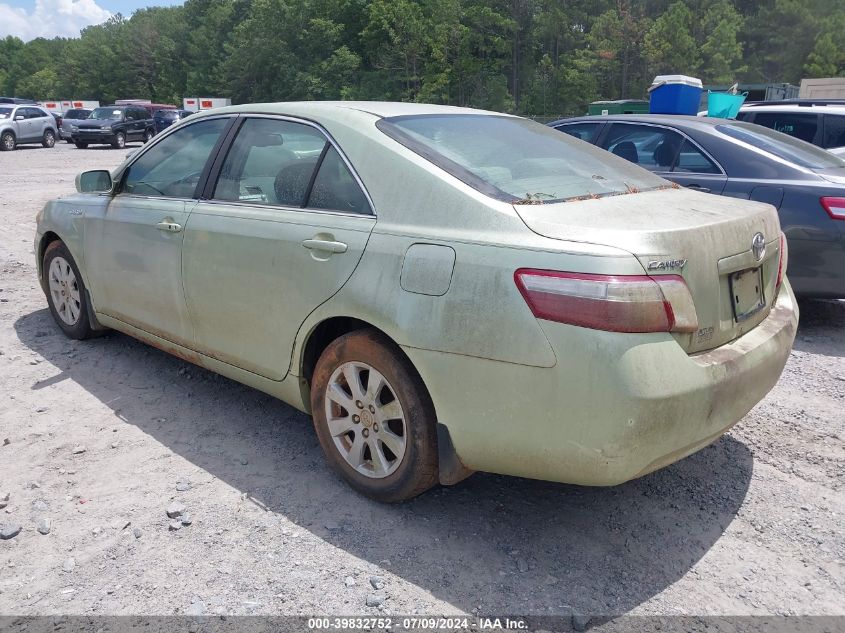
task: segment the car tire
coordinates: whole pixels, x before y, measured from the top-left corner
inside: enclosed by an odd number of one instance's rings
[[[16,147],[16,138],[13,132],[9,131],[4,131],[0,137],[0,151],[13,151]]]
[[[85,149],[89,146],[87,142],[77,141],[72,141],[78,149]]]
[[[50,148],[54,147],[56,140],[56,136],[53,131],[48,129],[44,132],[42,140],[42,146],[45,148]]]
[[[145,133],[143,141],[145,144],[151,141],[154,135],[154,134],[151,130],[147,130]]]
[[[382,502],[400,502],[417,496],[438,483],[438,458],[436,421],[433,404],[421,379],[403,352],[382,333],[374,329],[364,329],[345,334],[328,345],[318,360],[311,383],[311,401],[313,421],[320,444],[332,469],[363,495]]]
[[[116,132],[114,140],[112,143],[112,147],[116,149],[124,149],[126,141],[126,135],[122,132]]]
[[[50,311],[57,324],[67,337],[79,340],[90,338],[95,334],[91,327],[87,293],[79,270],[72,256],[64,243],[58,240],[49,244],[45,251],[42,262],[42,287],[46,295]]]

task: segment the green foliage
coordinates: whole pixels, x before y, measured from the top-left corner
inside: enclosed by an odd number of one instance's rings
[[[549,117],[582,112],[594,99],[643,98],[654,74],[693,74],[707,83],[727,84],[735,81],[798,82],[802,76],[845,75],[845,47],[840,36],[845,28],[845,0],[187,0],[182,6],[149,8],[84,29],[78,38],[36,39],[26,43],[12,36],[0,39],[0,94],[32,97],[94,99],[141,98],[177,103],[185,96],[225,96],[236,102],[312,99],[388,99],[446,103]]]

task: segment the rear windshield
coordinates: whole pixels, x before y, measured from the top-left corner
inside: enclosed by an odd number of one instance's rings
[[[669,182],[627,161],[556,130],[532,121],[515,117],[467,114],[439,114],[402,116],[383,119],[376,124],[379,129],[415,152],[482,193],[499,200],[518,204],[553,202],[576,198],[616,195],[672,186]]]
[[[11,115],[13,111],[13,108],[2,107],[1,109],[0,107],[0,119],[8,119]]]
[[[90,113],[90,110],[80,109],[71,109],[65,113],[64,117],[70,119],[83,119],[87,118]]]
[[[88,118],[93,119],[121,119],[123,115],[123,109],[112,107],[100,107],[95,109],[94,109]]]
[[[808,169],[817,170],[841,168],[845,167],[845,160],[812,144],[763,126],[746,123],[719,124],[715,128],[723,134],[731,138],[744,142],[781,159]]]
[[[175,120],[179,118],[178,112],[174,110],[158,110],[155,114],[156,118],[161,118],[167,120]]]

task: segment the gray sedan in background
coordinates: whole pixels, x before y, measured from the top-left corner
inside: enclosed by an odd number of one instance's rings
[[[0,104],[0,151],[11,151],[21,144],[39,143],[48,148],[53,147],[58,136],[55,118],[43,109],[35,105]]]
[[[565,119],[549,123],[554,128],[603,148],[685,187],[719,195],[770,203],[778,209],[782,228],[788,240],[791,281],[796,294],[815,297],[845,298],[845,160],[806,142],[761,126],[738,121],[701,117],[654,115],[621,115]]]

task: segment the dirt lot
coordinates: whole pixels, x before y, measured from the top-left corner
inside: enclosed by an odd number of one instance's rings
[[[37,281],[33,255],[34,216],[47,199],[70,192],[78,170],[117,166],[125,152],[106,149],[79,150],[63,143],[51,150],[30,147],[0,156],[0,492],[11,494],[0,523],[22,525],[21,534],[0,542],[0,614],[375,614],[380,613],[481,614],[845,614],[845,446],[845,302],[804,302],[797,344],[778,386],[731,433],[693,457],[639,480],[613,489],[594,489],[478,474],[454,488],[435,490],[403,506],[383,506],[355,495],[327,470],[308,418],[276,400],[117,334],[83,342],[68,341],[53,324]],[[165,510],[175,499],[186,506],[193,524],[171,532]],[[52,521],[48,536],[35,529],[45,517]]]

